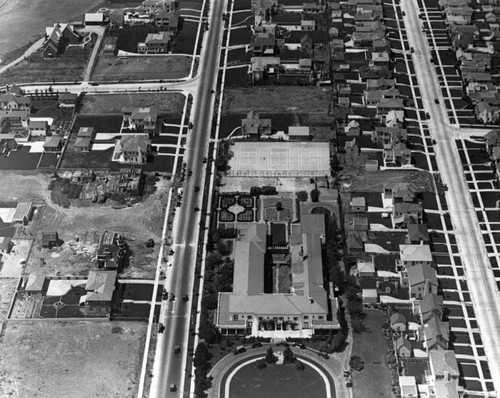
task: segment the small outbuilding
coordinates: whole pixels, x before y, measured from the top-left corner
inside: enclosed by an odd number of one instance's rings
[[[46,232],[42,232],[42,247],[45,248],[51,249],[53,247],[58,245],[58,235],[56,231],[48,231]]]
[[[41,295],[44,289],[46,278],[44,275],[38,274],[30,274],[26,283],[25,288],[25,292],[30,295]]]

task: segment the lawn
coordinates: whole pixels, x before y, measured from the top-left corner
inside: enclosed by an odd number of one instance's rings
[[[4,370],[0,377],[0,395],[4,397],[8,396],[39,397],[68,397],[81,398],[85,397],[104,398],[117,396],[131,398],[137,396],[137,385],[141,362],[143,346],[147,327],[145,323],[106,322],[102,323],[70,322],[27,322],[8,323],[0,350]]]
[[[101,0],[90,0],[86,1],[76,0],[31,0],[27,2],[23,1],[8,0],[0,2],[0,57],[35,40],[43,35],[46,26],[52,26],[57,22],[66,22],[82,15],[104,2]]]
[[[382,328],[383,322],[382,312],[375,310],[366,310],[367,315],[364,321],[368,331],[361,334],[354,334],[353,347],[352,354],[360,356],[365,363],[364,368],[361,372],[353,372],[353,390],[355,398],[392,397],[391,388],[391,377],[389,368],[385,363],[385,358],[387,351],[387,342],[383,334]]]
[[[262,398],[304,398],[309,397],[314,398],[318,398],[326,396],[325,385],[321,377],[317,372],[307,365],[304,371],[298,371],[294,364],[286,365],[270,365],[261,371],[252,363],[240,369],[231,380],[229,396],[241,398],[253,398],[257,397]]]
[[[185,96],[177,93],[151,93],[137,94],[115,94],[93,95],[86,95],[82,102],[81,114],[96,114],[121,113],[123,108],[128,107],[149,107],[154,105],[158,105],[161,114],[171,114],[177,116],[182,113],[185,101]]]
[[[161,79],[162,80],[179,79],[188,75],[191,65],[191,58],[183,55],[147,56],[143,56],[121,57],[109,55],[99,55],[97,63],[92,78],[93,81],[117,81],[121,82],[126,81],[155,80]]]
[[[330,100],[330,95],[328,91],[320,87],[305,87],[271,86],[269,87],[261,87],[226,89],[223,102],[223,113],[245,113],[252,109],[257,112],[271,112],[275,113],[299,111],[302,113],[314,113],[318,112],[326,114],[327,112]],[[246,68],[242,68],[246,73]]]

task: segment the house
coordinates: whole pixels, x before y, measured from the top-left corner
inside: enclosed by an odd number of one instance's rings
[[[390,325],[391,329],[395,332],[402,332],[406,330],[406,318],[402,313],[396,312],[391,315],[390,320]]]
[[[476,117],[481,123],[486,124],[495,124],[499,122],[500,118],[500,108],[497,106],[492,106],[485,102],[478,102],[475,106],[474,110]]]
[[[75,107],[78,99],[78,94],[70,93],[63,93],[59,95],[58,101],[58,105],[59,107],[68,108]]]
[[[12,223],[15,225],[27,225],[29,221],[30,221],[34,211],[33,202],[19,202],[16,207],[16,209],[12,218]]]
[[[425,343],[428,351],[438,349],[444,350],[448,349],[450,337],[449,323],[441,320],[437,314],[432,314],[431,316],[424,325]]]
[[[373,65],[379,66],[387,69],[389,66],[390,58],[389,53],[388,51],[384,51],[382,52],[372,52],[371,57],[370,63]]]
[[[105,316],[109,317],[111,313],[111,302],[112,300],[117,278],[117,271],[97,271],[91,270],[89,273],[87,283],[85,288],[87,292],[87,295],[81,297],[80,302],[85,305],[84,311],[87,316],[94,316],[101,317]]]
[[[390,165],[390,164],[398,166],[403,166],[411,164],[411,150],[407,148],[406,144],[402,142],[398,142],[391,145],[387,145],[384,149],[383,156],[386,164]]]
[[[435,294],[430,293],[425,295],[418,303],[418,305],[415,310],[419,313],[422,323],[426,323],[435,315],[440,319],[442,319],[443,313],[443,297]]]
[[[162,31],[166,31],[175,33],[179,30],[180,13],[177,9],[173,11],[162,11],[154,15],[154,22],[156,26],[160,27]]]
[[[361,236],[357,234],[352,234],[352,230],[347,237],[346,240],[346,244],[349,252],[352,253],[359,253],[364,251],[364,242]]]
[[[9,111],[10,110],[25,110],[30,111],[31,107],[31,98],[23,95],[13,94],[10,92],[6,94],[0,94],[0,109]]]
[[[258,57],[252,57],[250,63],[251,65],[250,70],[252,74],[251,76],[253,84],[260,81],[272,76],[278,76],[281,63],[280,57],[267,57],[262,56]]]
[[[99,269],[108,270],[116,270],[118,267],[117,261],[120,248],[118,244],[118,237],[116,233],[106,231],[100,235],[97,251],[97,265]]]
[[[404,125],[405,119],[403,110],[392,110],[387,113],[385,120],[385,124],[387,128],[402,128]]]
[[[176,8],[176,2],[173,0],[144,0],[141,4],[140,8],[143,8],[145,13],[150,14],[155,14],[163,11],[170,12],[174,11]]]
[[[52,152],[52,153],[61,151],[61,150],[63,146],[63,141],[61,137],[56,135],[52,135],[54,136],[47,137],[44,142],[43,147],[45,152]]]
[[[42,137],[46,136],[49,129],[48,121],[44,120],[29,120],[28,124],[28,128],[30,133],[30,136],[34,137],[37,136],[42,136]]]
[[[91,149],[91,142],[90,138],[81,137],[77,137],[74,144],[74,149],[78,152],[89,152]]]
[[[500,146],[500,130],[498,129],[493,129],[488,132],[484,137],[486,143],[487,151],[491,154],[493,148],[497,146]]]
[[[428,244],[430,240],[429,235],[428,228],[426,224],[410,223],[406,225],[408,230],[407,238],[408,242],[413,245],[418,244],[422,245],[424,244]]]
[[[429,293],[437,294],[438,290],[438,285],[437,276],[435,270],[429,266],[425,265],[417,265],[407,268],[406,272],[408,276],[408,283],[410,290],[410,298],[413,298],[419,300],[425,295]]]
[[[414,187],[409,183],[405,183],[390,181],[386,181],[383,186],[384,192],[384,199],[392,199],[393,203],[400,201],[409,202],[413,202],[416,197],[416,193]]]
[[[44,289],[46,278],[44,275],[40,274],[30,274],[26,283],[25,288],[25,292],[29,295],[42,295],[42,293]]]
[[[42,232],[42,247],[50,249],[55,246],[58,246],[59,242],[59,240],[57,232],[53,231],[48,231],[46,232]]]
[[[381,122],[385,122],[385,118],[387,114],[391,111],[402,111],[404,106],[403,101],[401,98],[383,98],[377,106],[377,116],[383,121]]]
[[[69,44],[77,44],[81,42],[82,37],[75,31],[73,26],[67,23],[61,24],[57,23],[53,26],[45,28],[45,41],[42,48],[42,51],[44,58],[54,58],[63,53]]]
[[[409,268],[417,265],[421,265],[432,266],[433,258],[430,249],[429,245],[400,245],[400,264],[405,268]]]
[[[91,139],[89,140],[94,140],[96,133],[96,131],[94,127],[80,127],[77,133],[77,137],[86,138]]]
[[[355,161],[357,158],[359,154],[359,148],[357,144],[357,137],[352,137],[352,139],[346,141],[345,143],[345,147],[346,155],[345,154],[346,160],[348,160]]]
[[[125,108],[122,110],[123,116],[123,130],[135,130],[150,134],[155,133],[157,126],[159,111],[157,106],[151,106],[153,107],[130,108]]]
[[[423,208],[422,204],[418,203],[410,202],[398,202],[394,202],[392,215],[394,227],[397,228],[406,228],[409,224],[414,223],[418,223],[422,221],[423,215]]]
[[[356,276],[362,278],[370,278],[370,277],[374,278],[376,275],[375,265],[373,261],[357,261],[355,266],[354,269],[354,276]],[[351,268],[351,275],[353,272],[353,268]]]
[[[451,350],[433,350],[429,352],[429,368],[430,378],[434,383],[435,395],[436,397],[457,398],[461,396],[463,392],[463,387],[459,386],[459,380],[460,374],[455,352]]]
[[[305,51],[308,55],[312,54],[314,47],[314,42],[312,38],[309,34],[305,34],[300,40],[300,46],[302,50],[303,51]]]
[[[145,135],[133,134],[135,135],[126,135],[115,141],[115,147],[112,159],[117,162],[131,164],[142,164],[146,163],[148,158],[151,153],[151,140]]]
[[[0,253],[7,254],[9,254],[13,246],[14,246],[12,241],[10,237],[0,237]]]
[[[419,396],[416,379],[414,376],[399,376],[399,383],[401,398],[418,398]]]
[[[0,126],[8,126],[10,130],[23,130],[28,129],[29,122],[30,118],[30,112],[27,110],[0,110]]]
[[[257,33],[252,37],[252,41],[250,45],[251,50],[254,56],[273,56],[275,52],[276,40],[274,33],[264,32],[261,33]]]
[[[351,205],[351,211],[356,213],[359,212],[366,212],[367,208],[365,199],[362,195],[361,197],[353,197],[351,200],[350,207]]]
[[[351,120],[344,128],[344,133],[348,136],[359,136],[361,132],[361,131],[359,123],[355,120]]]
[[[403,336],[399,336],[395,341],[394,345],[395,347],[395,351],[398,358],[410,358],[412,355],[412,347],[410,342],[407,338]]]
[[[271,119],[261,119],[258,114],[252,110],[247,113],[246,118],[241,120],[241,125],[242,135],[258,136],[265,135],[272,135],[271,123]]]
[[[149,33],[146,38],[144,42],[139,42],[137,45],[137,52],[140,54],[156,54],[165,53],[169,52],[171,46],[170,45],[173,35],[173,33],[169,31],[163,31],[156,33]]]
[[[86,26],[98,26],[103,25],[107,22],[104,14],[102,13],[85,13],[84,20],[85,27]]]
[[[352,229],[356,231],[368,231],[369,229],[369,221],[367,217],[353,217],[352,220]]]

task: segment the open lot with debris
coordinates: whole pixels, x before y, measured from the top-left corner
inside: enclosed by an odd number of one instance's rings
[[[161,114],[170,114],[177,115],[182,114],[185,101],[185,96],[177,93],[151,93],[135,94],[109,94],[87,95],[83,98],[82,105],[81,114],[98,114],[121,113],[124,107],[149,107],[154,105],[158,105]]]
[[[36,202],[40,204],[40,221],[31,223],[25,229],[25,234],[35,239],[30,255],[25,268],[25,273],[42,272],[48,275],[83,275],[96,265],[93,260],[97,246],[97,236],[99,232],[110,231],[123,234],[132,252],[129,266],[124,271],[123,277],[136,277],[153,278],[163,223],[163,210],[166,203],[169,180],[160,180],[157,184],[157,191],[141,202],[132,207],[113,208],[113,201],[108,200],[104,205],[92,204],[82,207],[82,201],[70,199],[70,206],[66,208],[54,204],[48,189],[50,177],[42,174],[24,176],[11,173],[3,173],[1,179],[4,188],[0,194],[0,200],[10,200],[14,197],[21,199],[29,199],[36,198]],[[50,250],[41,247],[42,231],[56,231],[63,245]],[[145,243],[148,239],[153,239],[157,243],[154,248],[146,248]]]
[[[10,321],[6,330],[0,350],[3,365],[0,374],[0,396],[27,397],[103,397],[135,397],[137,393],[137,384],[140,373],[142,351],[147,327],[145,323],[104,322],[100,323],[78,322],[48,322],[24,321],[20,322]]]
[[[331,97],[330,90],[324,88],[318,87],[282,86],[271,86],[267,87],[231,88],[224,91],[223,108],[223,113],[245,113],[252,109],[257,112],[276,113],[285,112],[316,113],[324,113],[326,117]]]
[[[178,79],[188,76],[191,65],[191,58],[186,56],[179,55],[153,56],[142,56],[120,57],[112,55],[99,55],[97,63],[92,78],[93,81],[117,81],[121,82],[128,81],[155,80],[163,80]]]

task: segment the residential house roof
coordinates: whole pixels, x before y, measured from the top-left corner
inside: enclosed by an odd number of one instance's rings
[[[27,218],[33,207],[33,202],[31,201],[29,202],[19,202],[16,207],[16,209],[12,218],[12,222],[21,222],[26,218]]]
[[[53,136],[47,137],[43,145],[44,148],[57,148],[61,145],[62,139],[60,136],[54,135]]]
[[[428,245],[408,245],[400,245],[400,257],[401,261],[406,262],[406,261],[413,262],[432,262],[433,260],[430,248]]]
[[[413,224],[408,224],[407,228],[408,230],[408,237],[411,242],[416,241],[430,242],[429,241],[429,234],[428,229],[426,224],[415,224],[411,223]]]
[[[46,279],[45,275],[39,274],[30,274],[27,281],[25,289],[25,291],[30,292],[34,292],[43,290],[44,284]]]
[[[408,277],[410,286],[414,286],[428,282],[432,285],[438,286],[438,282],[436,273],[434,269],[427,265],[416,264],[418,265],[411,266],[407,268]]]
[[[47,129],[48,127],[48,122],[45,120],[29,120],[29,121],[28,125],[29,129],[34,129],[38,130],[43,129]]]
[[[102,13],[85,13],[85,21],[86,23],[91,22],[97,22],[102,23],[104,20],[104,14]]]
[[[354,207],[366,207],[366,202],[365,197],[361,196],[357,197],[353,197],[351,200],[351,206]]]
[[[115,287],[116,280],[117,276],[117,271],[95,271],[91,270],[89,273],[87,282],[86,286],[86,290],[89,291],[86,301],[111,301]]]
[[[416,378],[413,376],[399,376],[399,383],[401,395],[403,397],[418,397],[418,391],[417,387]]]
[[[406,325],[406,318],[403,314],[399,312],[396,312],[392,314],[390,318],[390,325],[392,326],[399,323]]]
[[[449,322],[443,322],[437,314],[432,314],[429,318],[425,324],[424,329],[426,343],[428,350],[438,347],[443,349],[447,349],[448,347],[450,337],[449,336]]]
[[[405,183],[397,182],[399,183],[395,183],[392,187],[392,192],[393,200],[396,199],[400,199],[406,202],[413,202],[416,196],[416,193],[413,187],[410,183]]]
[[[381,109],[394,108],[398,109],[402,109],[404,105],[402,99],[400,98],[383,98],[377,106],[377,108]]]
[[[77,135],[79,137],[85,138],[89,138],[93,137],[94,133],[95,132],[94,127],[80,127]]]
[[[439,376],[443,377],[447,375],[455,377],[459,377],[460,375],[458,365],[454,351],[448,350],[433,350],[429,352],[429,361],[432,371],[435,376]]]
[[[405,348],[411,353],[412,351],[412,347],[410,341],[406,338],[402,336],[400,336],[396,339],[395,344],[395,348],[397,353],[399,354],[401,349],[404,347]]]
[[[8,94],[0,94],[0,104],[3,103],[7,103],[12,101],[19,105],[23,105],[27,107],[31,106],[31,99],[28,97],[22,95],[18,95],[10,93],[6,93]]]
[[[87,137],[77,137],[75,141],[74,147],[81,148],[87,148],[89,147],[91,143],[91,139]]]
[[[131,135],[124,135],[117,143],[117,147],[119,144],[118,152],[136,152],[138,151],[143,153],[148,151],[151,144],[151,141],[146,134],[133,134]]]
[[[439,295],[436,295],[432,293],[427,293],[420,301],[419,305],[422,316],[422,320],[425,322],[430,319],[432,314],[437,314],[440,318],[443,313],[443,297]]]

